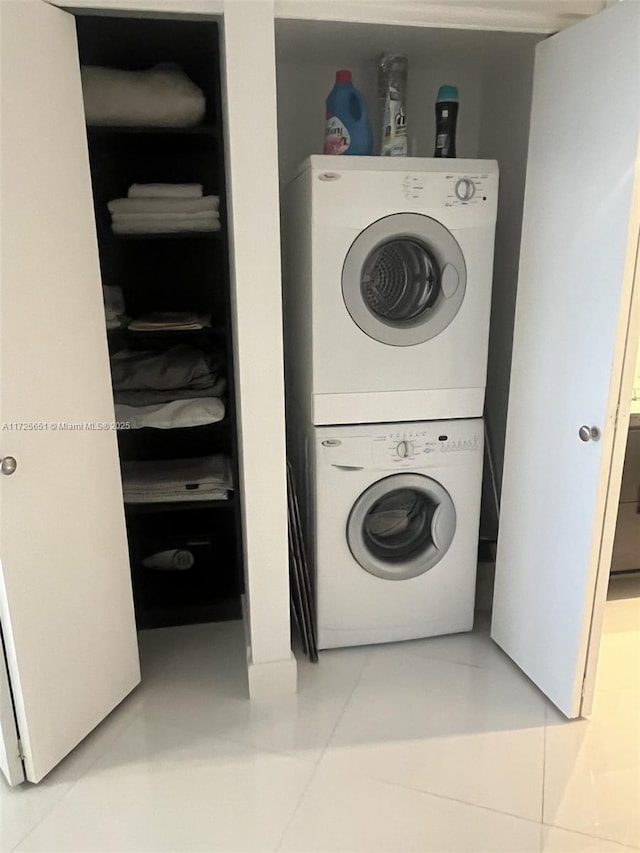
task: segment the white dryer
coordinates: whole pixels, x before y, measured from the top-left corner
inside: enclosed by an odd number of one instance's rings
[[[471,630],[473,624],[483,449],[483,423],[481,419],[355,426],[311,427],[307,434],[308,476],[306,501],[306,540],[315,579],[319,649],[409,639]]]
[[[287,382],[291,396],[315,425],[482,416],[485,391],[495,227],[498,189],[498,167],[496,161],[405,158],[311,156],[285,190],[283,212],[285,330]]]

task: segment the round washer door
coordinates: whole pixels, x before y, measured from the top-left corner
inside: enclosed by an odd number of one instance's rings
[[[364,570],[385,580],[403,580],[417,577],[434,567],[446,554],[453,540],[456,527],[456,514],[454,504],[447,490],[438,482],[426,476],[413,473],[398,473],[379,480],[364,491],[353,504],[347,523],[347,541],[353,557]]]
[[[461,248],[451,233],[437,220],[417,213],[399,213],[387,216],[375,222],[359,234],[348,251],[342,270],[342,293],[347,310],[360,329],[376,341],[395,346],[409,346],[422,343],[438,335],[453,321],[463,302],[466,288],[466,266]]]

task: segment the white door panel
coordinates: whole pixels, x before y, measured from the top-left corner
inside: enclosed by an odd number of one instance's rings
[[[2,640],[0,635],[0,770],[10,785],[16,785],[24,780],[24,770],[19,751],[19,744],[11,694]]]
[[[603,535],[608,488],[613,495],[619,486],[610,475],[626,333],[628,325],[639,223],[638,140],[640,108],[640,3],[622,3],[540,44],[537,49],[501,507],[492,636],[554,703],[569,717],[579,716],[590,632],[599,631],[598,609],[604,606],[605,583],[596,584],[599,570],[609,572],[610,537]],[[600,441],[581,441],[580,425],[597,426],[603,431]]]
[[[116,438],[112,430],[87,429],[85,425],[114,421],[74,17],[40,0],[1,3],[2,121],[2,313],[0,319],[0,454],[16,457],[18,469],[10,476],[0,476],[0,542],[2,565],[0,580],[0,614],[28,780],[38,781],[114,708],[140,680]]]

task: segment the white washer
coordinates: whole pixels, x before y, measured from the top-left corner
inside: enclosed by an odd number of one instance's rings
[[[473,625],[483,450],[483,420],[482,419],[355,426],[311,427],[307,434],[308,474],[306,502],[306,540],[315,579],[319,648],[324,648],[402,640],[470,630]]]
[[[287,379],[290,393],[314,424],[331,424],[482,416],[485,391],[494,241],[498,187],[498,167],[496,161],[405,158],[310,156],[284,193],[283,217],[285,326]]]

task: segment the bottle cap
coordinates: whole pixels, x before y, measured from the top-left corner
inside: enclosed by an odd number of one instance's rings
[[[444,85],[439,88],[437,97],[437,101],[451,101],[458,102],[459,98],[458,94],[458,90],[456,86],[448,85]]]
[[[336,83],[350,83],[352,79],[350,70],[338,70],[336,73]]]

